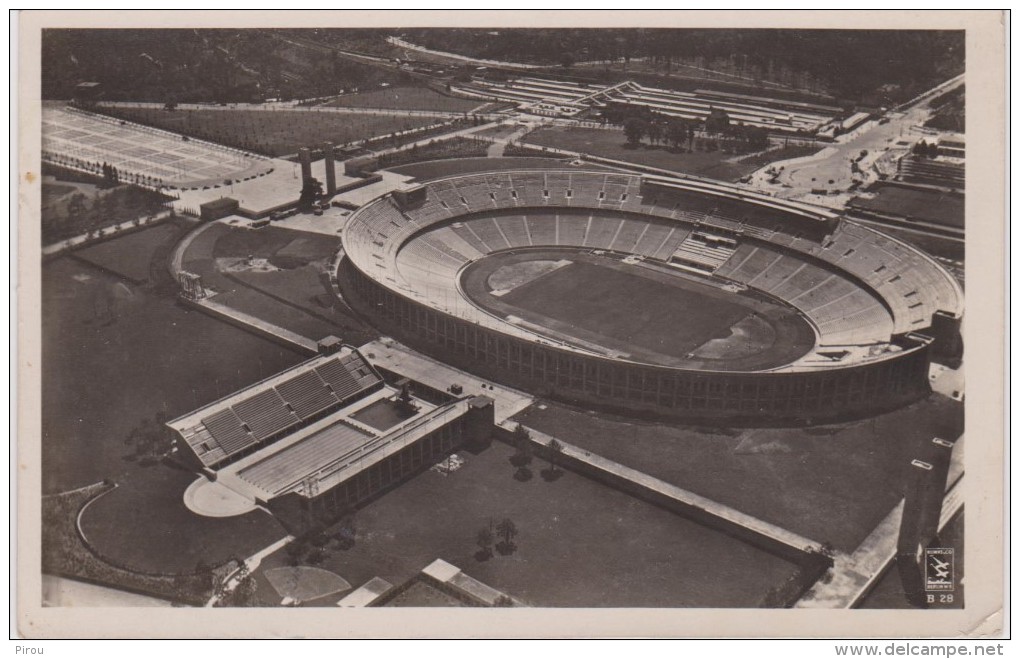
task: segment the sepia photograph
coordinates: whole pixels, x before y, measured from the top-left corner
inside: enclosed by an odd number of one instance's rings
[[[675,634],[698,628],[695,609],[747,621],[857,615],[857,636],[883,632],[859,623],[903,616],[902,634],[958,635],[1003,633],[1002,417],[1003,35],[999,12],[890,12],[750,12],[743,22],[726,12],[549,12],[334,12],[304,12],[27,12],[21,16],[19,268],[27,285],[19,291],[19,577],[20,631],[27,636],[64,637],[86,619],[107,618],[82,636],[137,636],[128,619],[180,633],[184,614],[202,621],[200,637],[234,637],[219,620],[314,620],[326,626],[367,619],[377,626],[336,629],[338,635],[549,635],[535,628],[449,632],[418,619],[536,620],[626,612],[614,635]],[[252,627],[247,636],[299,634],[295,623]],[[645,631],[642,610],[671,624]]]

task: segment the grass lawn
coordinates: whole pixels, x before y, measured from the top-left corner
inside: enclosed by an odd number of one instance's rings
[[[156,250],[161,247],[169,249],[179,240],[182,233],[194,225],[184,222],[176,223],[165,221],[160,224],[95,244],[75,251],[75,256],[138,283],[148,281],[150,277],[150,266]]]
[[[428,88],[420,87],[399,87],[344,95],[327,104],[336,107],[434,111],[453,112],[467,112],[483,104],[483,101],[447,96]]]
[[[347,309],[327,288],[320,276],[320,270],[340,246],[337,237],[273,227],[255,231],[217,225],[206,230],[193,242],[184,259],[186,269],[201,274],[205,284],[221,292],[212,301],[227,305],[315,340],[332,334],[341,336],[345,341],[358,345],[376,338],[378,334]],[[217,269],[215,258],[245,258],[249,255],[267,260],[276,267],[284,269],[268,272],[233,272],[229,277]]]
[[[931,190],[913,189],[894,186],[884,186],[878,189],[876,196],[872,199],[858,197],[851,200],[849,204],[852,208],[857,208],[896,215],[921,221],[957,228],[963,228],[965,219],[963,195],[947,194]]]
[[[232,558],[243,559],[286,535],[285,531],[272,516],[259,509],[236,517],[220,518],[203,517],[188,510],[183,501],[183,492],[197,477],[194,473],[160,464],[138,469],[129,477],[118,482],[118,487],[89,506],[81,517],[81,525],[85,536],[94,549],[111,562],[144,572],[169,573],[193,572],[198,564],[217,565]]]
[[[43,182],[41,188],[41,206],[44,207],[77,189],[75,186],[57,184]]]
[[[472,133],[473,135],[481,137],[498,138],[506,138],[521,129],[521,126],[514,123],[509,124],[503,124],[488,128]]]
[[[757,169],[756,165],[737,162],[726,162],[736,156],[720,152],[673,153],[663,148],[653,148],[645,144],[632,148],[626,147],[626,140],[622,131],[591,128],[569,127],[543,127],[527,135],[523,141],[528,144],[561,149],[617,160],[635,163],[668,170],[726,181],[735,181]]]
[[[108,189],[91,188],[87,185],[75,186],[44,183],[44,187],[70,188],[66,193],[58,195],[46,195],[44,190],[43,205],[41,209],[41,229],[43,244],[51,244],[75,236],[87,233],[90,229],[97,230],[163,211],[162,202],[167,198],[159,193],[135,186],[124,184]],[[82,203],[79,210],[75,211],[73,201],[79,197]],[[75,178],[87,178],[77,172]],[[90,177],[95,183],[99,178]]]
[[[962,429],[962,405],[942,396],[934,395],[909,407],[865,421],[805,429],[712,430],[644,422],[590,412],[551,403],[543,411],[534,405],[516,417],[518,421],[591,451],[820,542],[829,541],[843,551],[853,551],[903,495],[902,490],[907,469],[921,443],[936,437],[957,437]]]
[[[688,286],[672,285],[635,274],[584,262],[575,262],[518,287],[499,299],[504,302],[572,326],[585,328],[619,341],[624,341],[673,356],[682,356],[712,338],[728,335],[730,326],[750,312],[746,307],[721,299],[709,297]]]
[[[294,154],[301,147],[320,144],[328,139],[338,145],[433,124],[437,121],[434,117],[361,114],[289,110],[252,110],[238,109],[216,110],[180,110],[170,111],[154,108],[119,108],[115,110],[117,116],[131,121],[222,144],[275,156]]]
[[[42,432],[43,492],[61,491],[110,478],[119,480],[140,468],[124,458],[134,450],[123,441],[141,421],[163,411],[174,417],[301,361],[303,357],[272,342],[178,305],[174,297],[132,285],[79,261],[63,258],[46,263],[42,273]],[[117,316],[110,318],[111,302]]]
[[[532,479],[523,482],[515,479],[511,448],[498,442],[479,454],[460,453],[467,462],[447,477],[428,470],[365,505],[354,515],[355,543],[350,549],[331,549],[320,567],[340,575],[356,587],[377,576],[395,584],[405,582],[438,557],[448,561],[484,583],[535,606],[754,606],[769,588],[795,572],[795,566],[751,546],[571,472],[549,482],[538,473],[547,467],[535,460]],[[496,551],[492,557],[482,556],[474,540],[479,529],[504,518],[512,519],[519,531],[516,550],[506,555]],[[263,570],[287,563],[286,554],[280,551],[263,562]]]
[[[739,164],[742,165],[753,166],[755,169],[763,167],[773,162],[803,157],[814,154],[820,151],[820,147],[814,146],[809,146],[793,145],[767,151],[763,153],[753,155],[740,159]]]
[[[246,257],[250,255],[267,258],[277,266],[286,268],[330,259],[340,247],[340,238],[323,234],[300,231],[273,226],[257,230],[231,228],[221,234],[216,241],[214,253],[216,257]]]
[[[427,180],[464,174],[471,174],[487,171],[498,171],[520,169],[559,169],[570,168],[565,160],[541,158],[461,158],[450,160],[441,160],[417,163],[388,168],[391,171],[420,180]],[[589,165],[585,169],[592,169]]]

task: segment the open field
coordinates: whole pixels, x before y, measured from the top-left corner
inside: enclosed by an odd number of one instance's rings
[[[853,551],[903,495],[902,490],[907,468],[920,443],[935,437],[957,437],[962,430],[962,404],[935,394],[906,408],[868,420],[815,428],[795,429],[703,429],[642,422],[549,403],[544,410],[535,405],[514,418],[531,427],[820,542],[830,542],[840,550]]]
[[[484,101],[446,96],[428,88],[420,87],[398,87],[344,95],[326,104],[335,107],[364,108],[397,109],[452,112],[467,112],[484,104]]]
[[[85,537],[94,549],[108,561],[142,572],[181,573],[194,572],[199,565],[214,566],[233,558],[243,559],[286,535],[284,530],[271,515],[262,510],[254,510],[241,516],[214,518],[200,516],[188,510],[183,501],[183,492],[197,478],[193,472],[160,464],[137,471],[119,482],[117,488],[91,504],[82,516],[81,524]]]
[[[631,148],[626,145],[626,140],[623,131],[591,128],[567,127],[543,127],[527,135],[523,141],[527,144],[562,149],[595,156],[634,163],[704,177],[727,181],[735,181],[757,169],[756,165],[737,162],[727,162],[736,157],[718,151],[710,152],[674,153],[662,148],[652,148],[645,145]]]
[[[496,441],[480,454],[460,453],[466,464],[446,477],[428,470],[372,501],[355,513],[355,545],[348,549],[333,548],[318,566],[340,575],[356,587],[377,575],[396,585],[410,578],[438,557],[450,562],[484,583],[536,606],[755,606],[769,588],[781,582],[796,570],[795,566],[744,543],[568,471],[552,481],[538,475],[546,466],[535,459],[533,477],[523,482],[514,478],[513,449]],[[515,552],[481,556],[475,539],[478,529],[509,517],[519,530]],[[287,563],[286,552],[278,552],[263,562],[263,570]]]
[[[128,120],[201,139],[274,156],[293,154],[301,147],[317,145],[329,140],[339,145],[434,124],[438,119],[431,117],[360,113],[341,113],[324,111],[227,109],[223,110],[179,110],[169,111],[156,108],[120,107],[106,110]]]
[[[107,240],[75,251],[74,256],[137,283],[147,282],[151,277],[152,263],[157,251],[167,255],[180,238],[183,232],[193,227],[189,222],[168,220],[158,225],[132,232],[111,240]]]
[[[152,419],[161,411],[172,417],[222,396],[301,360],[301,356],[266,340],[178,305],[175,298],[123,282],[118,278],[74,259],[63,258],[47,263],[42,272],[43,411],[42,422],[43,492],[61,491],[110,478],[118,481],[141,468],[128,457],[134,450],[124,440],[141,421]]]
[[[895,215],[926,222],[957,228],[963,228],[965,220],[964,195],[943,193],[933,190],[914,189],[897,186],[883,186],[877,190],[874,199],[856,197],[849,202],[850,207],[879,213]]]
[[[500,299],[505,302],[564,323],[598,332],[618,341],[624,341],[681,357],[710,339],[728,335],[729,327],[749,313],[746,308],[726,300],[707,297],[677,278],[676,285],[584,262],[576,262],[516,288]]]

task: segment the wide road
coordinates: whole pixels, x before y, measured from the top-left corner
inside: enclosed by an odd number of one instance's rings
[[[872,162],[901,137],[913,141],[921,134],[910,132],[928,119],[930,101],[942,92],[949,91],[964,83],[962,75],[931,90],[915,100],[914,104],[899,111],[887,113],[889,120],[885,125],[872,120],[855,131],[841,137],[817,158],[776,163],[772,165],[785,167],[779,178],[780,183],[788,187],[778,196],[795,197],[819,189],[844,191],[850,186],[853,176],[851,161],[866,150],[869,154],[860,162],[861,170],[867,170]]]

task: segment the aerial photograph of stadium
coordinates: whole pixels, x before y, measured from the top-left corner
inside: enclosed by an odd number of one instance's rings
[[[42,603],[48,607],[441,607],[955,609],[964,607],[965,31],[647,28],[45,28],[41,37],[41,545]]]

